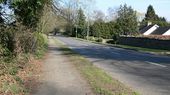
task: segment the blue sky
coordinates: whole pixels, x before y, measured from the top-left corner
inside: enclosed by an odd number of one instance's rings
[[[96,8],[103,11],[103,12],[107,13],[108,8],[110,7],[112,8],[116,8],[120,6],[121,4],[125,4],[126,2],[126,4],[131,6],[136,10],[141,13],[145,13],[147,9],[147,8],[150,4],[153,5],[154,8],[157,15],[158,14],[160,16],[164,16],[169,22],[170,20],[170,0],[96,0]]]

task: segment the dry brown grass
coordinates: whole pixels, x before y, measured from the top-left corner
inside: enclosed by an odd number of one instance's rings
[[[37,89],[40,83],[39,79],[40,79],[41,70],[42,64],[42,60],[38,60],[33,58],[32,56],[29,61],[30,62],[25,63],[25,65],[20,68],[17,73],[16,75],[12,75],[8,73],[5,74],[0,76],[0,95],[24,95],[28,94],[28,95],[33,92]]]

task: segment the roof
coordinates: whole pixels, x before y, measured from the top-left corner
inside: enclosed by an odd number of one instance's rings
[[[170,28],[170,27],[159,27],[159,28],[155,30],[155,31],[150,34],[152,35],[162,35],[167,32]]]
[[[141,33],[143,34],[144,33],[154,26],[155,25],[150,25],[148,26],[147,26],[141,29],[140,32]]]

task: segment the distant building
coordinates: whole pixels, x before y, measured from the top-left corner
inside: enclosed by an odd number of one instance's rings
[[[161,27],[155,24],[156,25],[147,24],[149,25],[145,27],[141,29],[140,28],[140,33],[144,35],[157,35],[170,36],[170,27]]]

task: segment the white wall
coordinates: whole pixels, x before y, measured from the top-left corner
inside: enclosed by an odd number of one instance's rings
[[[157,25],[155,25],[152,27],[147,31],[142,35],[149,35],[154,31],[160,27]]]
[[[163,34],[163,35],[167,36],[165,35],[170,35],[170,28],[168,31]]]

